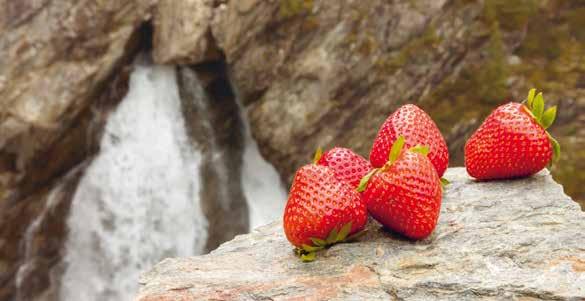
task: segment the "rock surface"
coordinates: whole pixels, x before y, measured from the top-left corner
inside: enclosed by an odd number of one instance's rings
[[[291,246],[284,237],[281,222],[276,222],[260,228],[250,234],[240,236],[207,255],[196,257],[164,260],[141,278],[142,287],[137,300],[294,300],[302,299],[317,300],[528,300],[581,300],[585,297],[585,213],[581,212],[577,204],[567,197],[546,171],[528,179],[509,181],[481,183],[472,181],[462,168],[451,168],[445,176],[452,182],[446,189],[438,227],[430,238],[417,242],[409,241],[381,229],[377,223],[371,222],[367,234],[354,243],[336,245],[318,255],[316,262],[303,263],[293,254]]]
[[[184,0],[180,1],[170,0],[161,0],[158,5],[154,19],[154,35],[153,42],[155,46],[153,56],[156,62],[162,64],[195,64],[218,58],[221,55],[212,38],[210,26],[213,14],[214,0]]]

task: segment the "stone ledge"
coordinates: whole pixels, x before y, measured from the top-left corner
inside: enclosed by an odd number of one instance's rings
[[[337,245],[319,254],[317,260],[311,263],[302,263],[295,256],[283,233],[281,223],[277,222],[259,228],[249,234],[239,236],[207,255],[189,258],[165,259],[140,278],[142,286],[137,300],[306,300],[431,300],[498,300],[505,299],[528,300],[585,300],[585,213],[581,212],[578,205],[563,193],[562,187],[554,182],[547,171],[527,179],[501,182],[478,183],[471,180],[463,168],[450,168],[445,176],[452,182],[446,189],[439,224],[433,235],[424,241],[412,242],[382,230],[376,222],[370,222],[368,233],[355,243]]]

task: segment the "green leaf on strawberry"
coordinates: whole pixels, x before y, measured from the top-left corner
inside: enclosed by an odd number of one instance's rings
[[[527,101],[527,105],[530,109],[532,106],[532,104],[535,96],[536,90],[535,88],[531,88],[528,94]]]
[[[308,252],[314,252],[320,250],[324,248],[323,246],[311,246],[304,244],[302,245],[302,249]]]
[[[546,130],[552,125],[555,120],[557,112],[557,106],[553,106],[545,110],[544,111],[545,103],[542,92],[536,93],[536,89],[532,88],[529,92],[526,102],[526,112],[534,118],[536,122]],[[553,149],[553,157],[551,163],[557,161],[560,157],[560,144],[554,139],[550,133],[546,132],[550,142]]]
[[[326,241],[318,238],[310,238],[310,239],[316,246],[320,246],[325,247],[327,245]]]
[[[441,184],[444,187],[450,184],[450,181],[445,178],[440,178]]]
[[[417,145],[409,149],[412,152],[419,153],[425,156],[429,155],[430,149],[428,146],[424,145]]]
[[[388,159],[390,164],[394,163],[398,158],[402,150],[405,143],[405,139],[404,136],[399,136],[394,143],[391,148],[389,155],[389,159]]]
[[[336,241],[337,243],[337,235],[338,233],[336,228],[334,228],[329,234],[327,238],[326,239],[327,245],[330,245],[335,243]]]
[[[352,223],[350,222],[349,222],[342,227],[337,234],[336,242],[344,241],[348,235],[351,230]]]
[[[561,149],[560,145],[556,139],[554,138],[547,132],[547,134],[553,148],[553,162],[557,162],[560,159]]]
[[[310,253],[302,254],[301,255],[301,260],[304,262],[311,262],[315,260],[316,256],[315,252],[308,252]]]
[[[540,123],[541,121],[544,110],[544,101],[543,96],[541,91],[537,96],[536,96],[532,105],[532,109],[531,110],[537,121],[538,122]]]
[[[338,228],[334,228],[329,234],[326,240],[324,240],[317,238],[310,238],[314,245],[314,246],[303,244],[301,248],[295,248],[294,250],[296,255],[300,257],[303,262],[309,262],[314,260],[316,256],[315,252],[322,250],[331,246],[337,243],[346,242],[351,241],[362,235],[366,231],[360,231],[349,236],[348,236],[351,231],[352,227],[352,223],[351,221],[343,225],[338,231]]]
[[[364,230],[357,232],[347,237],[344,241],[345,242],[352,242],[364,235],[366,232],[367,234],[367,229],[364,229]]]
[[[546,129],[550,127],[556,118],[557,108],[558,107],[555,106],[551,107],[544,112],[541,121],[541,125]]]
[[[317,163],[321,158],[323,154],[323,151],[321,147],[318,147],[316,151],[315,152],[313,159],[313,163],[316,164],[317,164]]]
[[[379,169],[373,169],[361,179],[360,183],[357,188],[358,193],[359,192],[363,192],[365,190],[370,179],[378,170]]]

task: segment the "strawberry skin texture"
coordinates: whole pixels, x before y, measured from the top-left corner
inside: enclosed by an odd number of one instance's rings
[[[327,166],[332,169],[338,179],[348,183],[354,188],[358,186],[362,177],[366,175],[372,168],[371,163],[351,150],[346,148],[336,147],[324,153],[317,163],[318,165]]]
[[[377,136],[374,141],[370,155],[370,161],[374,167],[381,167],[386,163],[392,145],[399,136],[405,136],[405,148],[409,148],[418,145],[425,145],[429,147],[430,151],[428,157],[431,161],[440,177],[442,177],[448,166],[449,160],[449,155],[447,146],[443,136],[430,116],[424,111],[415,105],[411,104],[407,104],[402,106],[388,117],[379,130]]]
[[[440,185],[440,179],[430,160],[422,154],[406,151],[401,154],[398,158],[387,170],[383,169],[372,176],[362,196],[371,215],[386,228],[412,239],[422,239],[428,237],[436,227],[440,211],[442,194],[442,189]]]
[[[345,224],[352,222],[350,235],[360,231],[364,228],[367,220],[367,209],[359,193],[347,183],[336,179],[334,171],[327,167],[311,164],[302,167],[296,172],[285,209],[283,221],[284,230],[287,238],[294,246],[301,248],[303,244],[313,245],[311,238],[325,239],[334,228],[338,230]]]
[[[552,160],[553,150],[545,129],[540,126],[528,112],[526,107],[519,103],[507,103],[496,108],[486,119],[476,132],[470,137],[465,146],[465,165],[469,175],[479,180],[506,179],[530,176],[543,169]]]

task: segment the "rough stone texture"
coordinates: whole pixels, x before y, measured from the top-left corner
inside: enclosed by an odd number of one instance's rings
[[[150,17],[155,0],[125,1],[68,0],[60,1],[38,0],[0,0],[0,300],[31,300],[56,298],[48,291],[51,280],[48,272],[60,261],[62,244],[66,231],[65,223],[72,193],[76,187],[76,180],[67,180],[64,175],[83,172],[75,169],[89,159],[100,148],[97,144],[106,116],[126,92],[128,71],[126,67],[141,47],[147,47],[150,34],[144,25]],[[57,187],[66,187],[66,192],[51,194]]]
[[[445,175],[452,183],[446,188],[438,227],[430,238],[417,242],[409,241],[381,229],[377,223],[371,222],[367,234],[354,243],[337,245],[319,254],[315,262],[303,263],[293,254],[291,246],[284,236],[280,221],[261,227],[250,234],[240,236],[207,255],[189,258],[164,260],[141,277],[142,288],[136,300],[301,300],[495,300],[581,300],[585,297],[585,213],[580,211],[578,205],[564,194],[561,186],[555,183],[546,170],[529,179],[485,183],[473,182],[462,168],[451,168]]]
[[[32,180],[35,186],[52,178],[55,172],[51,167],[39,166],[38,160],[51,160],[44,155],[69,130],[74,119],[84,110],[107,83],[112,80],[112,76],[133,52],[129,50],[136,46],[136,30],[150,15],[149,11],[154,1],[114,2],[89,0],[81,1],[10,1],[0,1],[0,7],[4,8],[0,18],[0,95],[0,182],[6,193],[11,193],[10,188]],[[44,174],[34,173],[35,169]],[[37,176],[41,179],[30,179]]]
[[[153,55],[155,62],[163,64],[179,64],[186,63],[193,64],[218,58],[221,54],[216,47],[211,35],[211,31],[209,25],[212,19],[214,0],[184,0],[180,1],[170,0],[161,0],[157,7],[154,22],[154,50]]]
[[[215,9],[212,32],[232,71],[232,81],[246,106],[253,133],[264,155],[289,183],[296,168],[308,161],[316,146],[332,147],[338,145],[351,147],[363,155],[368,155],[375,134],[382,121],[399,105],[409,102],[418,103],[434,118],[448,141],[453,166],[463,165],[463,143],[494,107],[510,99],[522,100],[529,88],[534,86],[543,90],[551,104],[558,103],[560,115],[551,133],[558,137],[565,150],[563,160],[553,168],[553,175],[559,179],[575,199],[585,200],[584,176],[585,148],[585,89],[583,73],[585,66],[585,27],[582,16],[585,11],[585,3],[581,1],[509,1],[503,0],[483,1],[443,0],[395,1],[373,0],[364,5],[363,1],[288,0],[272,1],[231,1]]]

